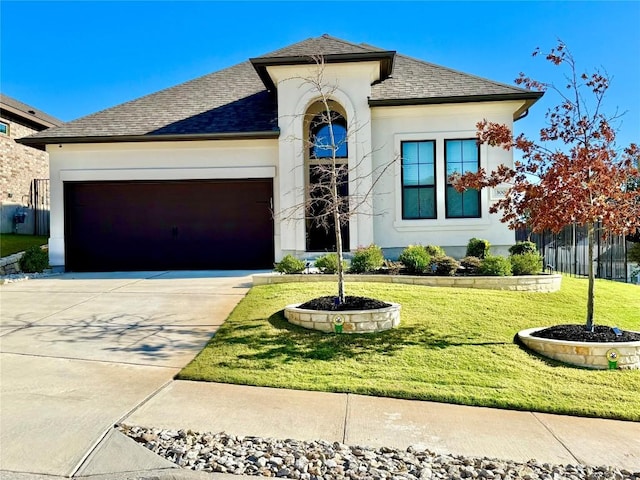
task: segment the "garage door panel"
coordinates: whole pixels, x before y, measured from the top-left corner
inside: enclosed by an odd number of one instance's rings
[[[65,183],[65,229],[67,270],[131,270],[269,268],[273,263],[273,221],[269,208],[272,191],[272,180],[251,180],[158,182],[91,182]]]

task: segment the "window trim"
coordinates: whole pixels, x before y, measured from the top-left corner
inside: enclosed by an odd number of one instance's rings
[[[477,170],[481,169],[481,150],[476,138],[445,138],[443,143],[444,155],[445,191],[444,190],[445,200],[445,219],[473,219],[482,218],[482,199],[480,189],[476,190],[477,195],[478,209],[477,215],[464,215],[464,202],[463,205],[463,215],[457,216],[450,215],[448,207],[449,205],[449,187],[453,186],[448,182],[447,165],[448,167],[447,150],[447,143],[454,141],[472,141],[476,143],[477,155]],[[463,196],[470,191],[459,193]]]
[[[437,220],[438,216],[438,188],[437,151],[437,141],[433,139],[407,140],[400,140],[400,173],[401,203],[401,218],[403,221],[428,220]],[[404,183],[403,152],[405,143],[432,143],[433,155],[434,183],[431,185],[417,185],[405,186]],[[410,189],[429,188],[433,190],[433,212],[434,212],[433,216],[427,217],[407,217],[405,214],[405,204],[404,200],[405,196],[405,189]]]
[[[10,124],[4,121],[5,120],[0,120],[0,124],[1,124],[5,126],[5,130],[4,132],[0,131],[0,135],[3,135],[10,136]]]

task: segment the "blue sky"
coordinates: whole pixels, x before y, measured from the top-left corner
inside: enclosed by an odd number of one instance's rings
[[[322,2],[119,2],[0,1],[0,91],[64,120],[68,121],[226,67],[301,40],[325,33],[357,43],[364,42],[511,85],[521,71],[539,80],[563,83],[560,70],[530,54],[537,45],[547,51],[560,38],[570,47],[579,65],[586,70],[603,66],[614,79],[606,104],[610,111],[625,111],[618,139],[621,144],[640,142],[640,2],[342,2],[326,0]],[[515,128],[533,136],[543,124],[545,110],[558,99],[549,93],[531,111],[529,117],[517,123]]]

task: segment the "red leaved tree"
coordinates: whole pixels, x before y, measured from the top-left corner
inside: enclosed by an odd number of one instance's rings
[[[536,232],[547,230],[558,232],[564,227],[573,223],[586,227],[588,240],[588,291],[586,329],[593,332],[594,320],[594,274],[593,261],[595,234],[631,234],[640,231],[640,192],[627,186],[637,184],[639,177],[640,148],[634,143],[621,150],[615,143],[616,129],[612,124],[619,118],[619,114],[607,115],[602,110],[603,102],[610,83],[608,75],[597,70],[591,73],[578,73],[574,59],[564,43],[560,43],[545,56],[549,62],[567,69],[565,89],[534,80],[521,73],[516,83],[532,90],[552,90],[560,96],[560,104],[548,110],[546,126],[540,130],[539,141],[530,140],[522,134],[515,139],[509,127],[484,120],[478,123],[478,142],[510,150],[514,148],[522,152],[522,161],[517,161],[514,168],[503,166],[492,172],[467,173],[452,180],[458,190],[509,185],[505,196],[490,207],[492,213],[502,212],[502,220],[514,229],[527,226]],[[602,230],[596,233],[597,225],[602,225]],[[541,51],[537,48],[533,55],[539,55]]]

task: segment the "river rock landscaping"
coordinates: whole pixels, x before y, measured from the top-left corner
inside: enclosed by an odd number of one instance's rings
[[[534,480],[596,480],[605,479],[628,480],[640,480],[640,473],[606,466],[566,465],[554,465],[531,460],[526,463],[486,458],[477,458],[435,453],[427,450],[410,447],[404,450],[383,447],[375,449],[361,446],[351,446],[336,442],[284,440],[246,436],[242,437],[219,433],[200,433],[189,430],[170,430],[137,426],[119,425],[119,430],[152,451],[183,468],[199,471],[307,480],[369,479],[373,480],[392,479],[396,480],[459,479],[470,478],[501,480],[511,479]]]

